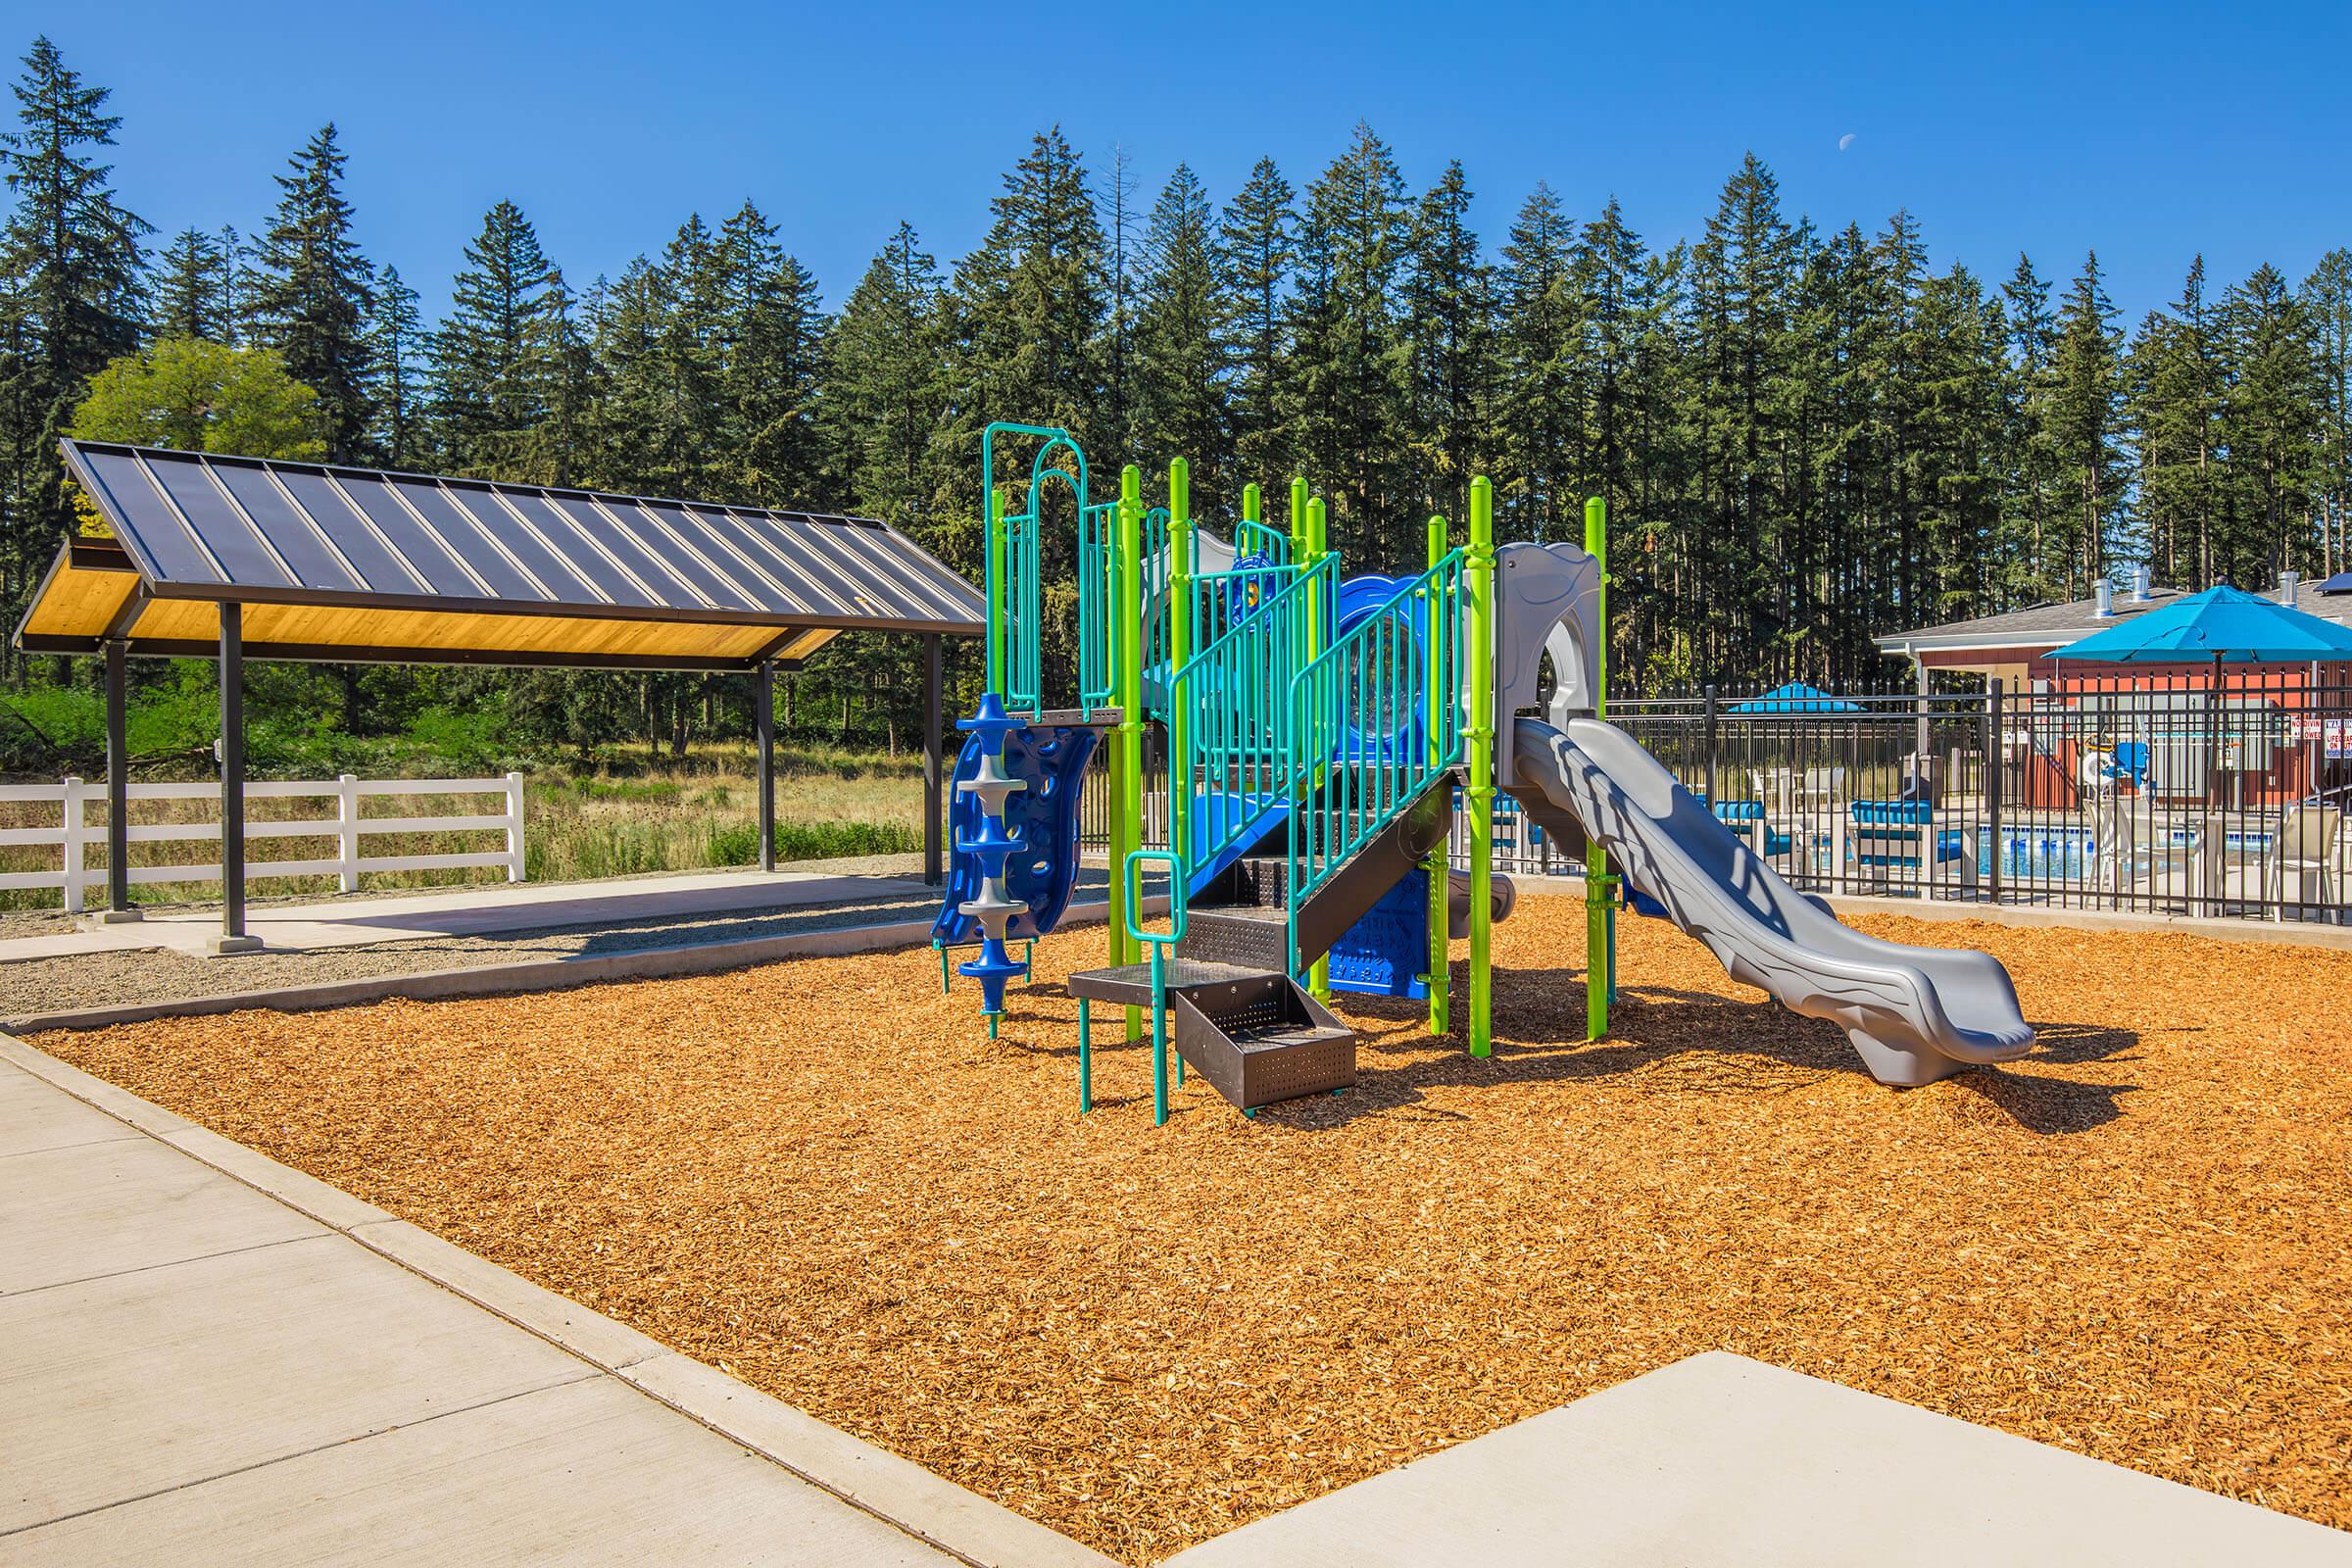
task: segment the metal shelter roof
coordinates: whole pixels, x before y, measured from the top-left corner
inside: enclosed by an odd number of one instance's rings
[[[245,649],[250,658],[741,670],[773,659],[790,665],[841,631],[866,629],[977,636],[984,627],[982,595],[903,534],[875,520],[71,440],[60,443],[70,467],[110,526],[112,539],[76,538],[62,549],[15,635],[26,652],[92,653],[120,638],[133,655],[210,657],[217,651],[220,603],[241,604]]]

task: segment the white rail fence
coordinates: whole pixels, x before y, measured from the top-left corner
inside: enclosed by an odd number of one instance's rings
[[[510,882],[524,879],[523,775],[512,772],[497,778],[365,780],[346,774],[334,780],[247,782],[245,798],[331,801],[333,814],[283,820],[246,820],[246,877],[335,876],[342,892],[356,892],[366,872],[503,867]],[[89,826],[93,803],[104,810],[106,784],[69,776],[57,784],[0,786],[0,803],[49,803],[61,808],[58,825],[0,828],[0,846],[52,848],[60,855],[60,869],[0,873],[0,890],[60,890],[67,912],[80,912],[93,887],[103,903],[107,870],[90,864],[89,848],[105,851],[107,829]],[[483,815],[362,816],[361,802],[368,797],[479,796],[499,796],[501,808]],[[364,839],[438,832],[504,832],[504,850],[430,854],[364,854]],[[219,841],[222,829],[217,817],[208,821],[129,824],[128,843]],[[221,877],[217,856],[213,863],[130,865],[127,880],[137,884],[211,882]],[[251,858],[254,841],[333,838],[337,852],[330,858],[262,861]],[[129,801],[220,801],[218,783],[133,783],[128,786]]]

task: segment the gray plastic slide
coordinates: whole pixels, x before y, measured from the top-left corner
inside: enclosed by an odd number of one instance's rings
[[[1663,905],[1674,921],[1708,947],[1734,979],[1766,990],[1791,1010],[1844,1027],[1870,1072],[1881,1082],[1905,1088],[1930,1083],[1971,1066],[2012,1059],[2031,1050],[2035,1032],[2023,1020],[2010,976],[1985,953],[1910,947],[1874,939],[1844,926],[1818,902],[1795,892],[1627,733],[1594,717],[1564,716],[1558,726],[1519,715],[1514,726],[1511,790],[1541,826],[1572,842],[1577,827],[1608,849],[1615,868]]]

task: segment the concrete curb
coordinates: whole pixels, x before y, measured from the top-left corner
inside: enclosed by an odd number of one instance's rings
[[[1977,920],[2022,928],[2064,928],[2099,932],[2124,932],[2195,937],[2222,941],[2352,951],[2352,927],[2306,922],[2278,922],[2026,906],[1983,904],[1871,895],[1827,894],[1820,897],[1838,914],[1886,914],[1942,922]],[[1584,896],[1582,878],[1510,873],[1520,892],[1536,896]]]
[[[843,1501],[976,1568],[1120,1568],[1114,1560],[873,1446],[386,1212],[0,1033],[0,1058],[557,1347]]]
[[[434,970],[303,986],[22,1015],[0,1020],[0,1028],[17,1035],[55,1029],[91,1030],[166,1017],[210,1015],[251,1009],[306,1012],[394,999],[436,1000],[560,990],[606,982],[698,975],[795,957],[834,956],[919,945],[930,941],[931,920],[921,919],[750,939],[658,947],[613,954]],[[1063,915],[1058,930],[1106,921],[1107,904],[1073,905]],[[1163,897],[1144,900],[1146,913],[1164,912]]]

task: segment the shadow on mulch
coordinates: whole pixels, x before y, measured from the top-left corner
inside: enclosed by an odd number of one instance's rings
[[[1591,1080],[1652,1070],[1668,1062],[1713,1058],[1704,1077],[1681,1072],[1659,1078],[1657,1093],[1705,1097],[1792,1095],[1806,1083],[1765,1062],[1828,1073],[1864,1074],[1843,1031],[1832,1023],[1791,1013],[1774,1001],[1747,1002],[1666,987],[1620,987],[1606,1040],[1585,1041],[1582,979],[1550,989],[1543,1006],[1517,1008],[1494,1055],[1482,1063],[1459,1054],[1431,1056],[1439,1042],[1425,1032],[1426,1004],[1397,999],[1349,997],[1347,1004],[1359,1025],[1359,1075],[1355,1088],[1340,1099],[1267,1108],[1266,1114],[1294,1126],[1324,1128],[1399,1110],[1459,1120],[1460,1112],[1431,1110],[1423,1102],[1424,1087],[1467,1083],[1494,1085]],[[2086,1132],[2121,1117],[2120,1100],[2133,1086],[2014,1074],[1986,1066],[1949,1080],[2039,1137]],[[2079,1023],[2040,1022],[2034,1060],[2075,1064],[2114,1058],[2141,1044],[2135,1031]],[[1535,972],[1518,971],[1513,988],[1527,1002]],[[1456,1044],[1464,999],[1455,999]],[[1497,1013],[1506,1011],[1498,985]]]

